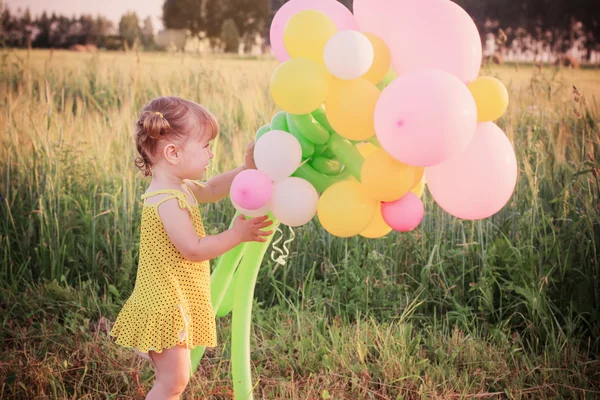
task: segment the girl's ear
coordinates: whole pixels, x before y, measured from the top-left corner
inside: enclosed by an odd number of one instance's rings
[[[164,147],[163,151],[163,155],[166,161],[171,164],[174,165],[178,164],[180,161],[180,155],[178,151],[176,146],[173,144],[168,144]]]

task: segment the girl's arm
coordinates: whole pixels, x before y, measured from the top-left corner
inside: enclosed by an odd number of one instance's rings
[[[242,243],[251,241],[264,242],[266,237],[271,235],[272,231],[261,230],[271,225],[273,221],[267,221],[268,216],[260,217],[246,220],[242,215],[238,217],[231,228],[217,235],[209,235],[199,239],[197,235],[188,210],[180,208],[177,198],[166,201],[159,206],[158,212],[168,236],[175,247],[187,260],[198,262],[213,259],[227,252]]]
[[[214,203],[220,201],[229,195],[231,186],[233,181],[238,174],[246,169],[255,169],[256,167],[253,156],[254,148],[254,143],[250,143],[247,149],[246,153],[244,166],[242,166],[228,172],[219,175],[211,179],[207,183],[202,183],[195,181],[185,181],[188,182],[192,182],[188,186],[199,203]]]

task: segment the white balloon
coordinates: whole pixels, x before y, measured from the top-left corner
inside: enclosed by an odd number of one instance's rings
[[[303,179],[295,177],[290,177],[274,183],[273,190],[270,204],[272,212],[275,218],[285,225],[292,227],[302,226],[310,222],[316,213],[319,196],[315,188],[307,181]]]
[[[300,144],[296,138],[290,133],[278,130],[272,130],[260,137],[255,146],[254,153],[254,158],[257,168],[268,176],[275,182],[288,177],[295,172],[302,162],[302,152]]]
[[[238,205],[231,198],[231,201],[235,209],[240,212],[240,214],[244,215],[244,216],[252,218],[256,217],[260,217],[268,214],[270,210],[270,206],[269,203],[261,208],[254,210],[249,210],[242,208]]]
[[[328,40],[324,52],[324,59],[327,69],[335,76],[344,80],[350,80],[359,78],[368,72],[374,60],[374,52],[372,44],[366,36],[359,32],[351,30],[345,30],[337,33]]]

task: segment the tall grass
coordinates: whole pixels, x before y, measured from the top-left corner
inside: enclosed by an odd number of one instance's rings
[[[410,234],[393,234],[381,240],[331,238],[315,221],[298,230],[287,265],[281,267],[267,259],[257,282],[257,300],[265,307],[283,305],[291,309],[317,310],[325,318],[341,317],[345,321],[360,321],[366,316],[382,321],[398,319],[410,304],[418,303],[411,320],[424,326],[440,322],[466,330],[479,330],[501,339],[514,332],[533,350],[561,349],[566,340],[579,340],[597,350],[600,333],[600,185],[598,178],[600,143],[596,94],[600,93],[599,70],[566,71],[488,67],[483,72],[500,77],[508,85],[512,103],[499,124],[514,143],[520,168],[518,186],[509,204],[497,216],[482,222],[462,222],[445,214],[425,195],[427,215],[419,230]],[[39,51],[4,51],[0,67],[0,260],[0,276],[4,286],[18,292],[31,283],[55,280],[66,286],[90,281],[103,297],[119,305],[132,289],[136,270],[140,199],[145,183],[133,164],[132,125],[141,106],[157,95],[177,95],[205,104],[217,115],[223,131],[216,143],[215,174],[241,164],[245,146],[259,126],[267,122],[276,111],[268,92],[269,76],[277,64],[271,60],[243,60],[195,57],[187,55],[103,53],[88,55]],[[225,228],[234,212],[228,202],[202,207],[206,223],[212,233]],[[587,98],[574,102],[573,83]]]

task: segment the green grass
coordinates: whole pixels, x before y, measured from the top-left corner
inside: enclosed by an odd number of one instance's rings
[[[319,307],[301,303],[291,307],[277,306],[267,309],[256,306],[252,345],[253,373],[258,379],[256,398],[314,399],[318,398],[357,399],[473,398],[592,399],[599,394],[598,380],[600,364],[591,359],[590,348],[577,345],[564,337],[558,349],[548,349],[537,354],[530,353],[518,332],[508,335],[498,332],[486,335],[475,327],[464,331],[442,317],[423,324],[413,322],[420,303],[414,300],[398,317],[382,323],[364,316],[352,324],[341,317],[331,318]],[[152,385],[153,375],[150,365],[106,339],[110,323],[103,315],[115,313],[115,306],[108,297],[97,297],[97,287],[85,284],[77,290],[65,288],[55,282],[29,288],[19,295],[7,289],[0,290],[0,299],[10,310],[4,310],[1,371],[5,381],[0,389],[0,398],[75,398],[79,399],[118,398],[142,398]],[[230,319],[220,319],[219,339],[223,345],[208,352],[184,397],[226,399],[232,396],[229,368],[229,347],[226,343],[230,330]]]
[[[599,123],[600,71],[592,69],[578,71],[514,67],[486,67],[483,73],[497,76],[507,84],[512,101],[500,124],[514,144],[520,168],[518,187],[507,207],[491,219],[475,223],[456,220],[440,210],[425,194],[427,216],[417,232],[376,240],[331,238],[315,221],[297,231],[288,265],[281,267],[267,259],[257,280],[253,352],[257,392],[268,398],[398,398],[448,398],[488,393],[490,398],[593,398],[600,394],[599,350],[600,326],[600,186],[598,174],[600,148]],[[131,291],[135,278],[141,193],[146,183],[133,166],[132,125],[141,106],[156,95],[177,95],[206,104],[222,123],[212,174],[240,165],[246,144],[276,110],[268,92],[269,77],[278,63],[269,59],[253,60],[144,53],[101,53],[93,55],[38,51],[4,51],[0,57],[0,259],[2,342],[0,397],[100,398],[133,397],[153,384],[150,370],[107,339],[102,317],[112,320]],[[190,388],[198,397],[230,389],[227,346],[210,353]],[[202,207],[207,227],[214,232],[224,229],[234,213],[230,203]],[[228,319],[221,320],[221,343],[227,342]],[[573,85],[586,97],[574,102]]]

